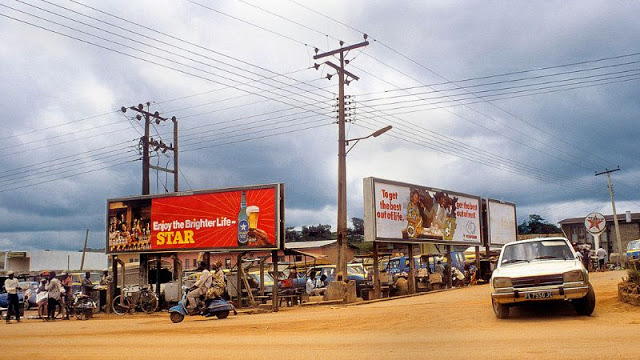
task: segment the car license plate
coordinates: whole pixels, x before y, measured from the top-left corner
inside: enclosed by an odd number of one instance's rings
[[[540,299],[551,298],[552,296],[552,292],[548,291],[544,291],[546,292],[525,293],[524,296],[525,299]]]

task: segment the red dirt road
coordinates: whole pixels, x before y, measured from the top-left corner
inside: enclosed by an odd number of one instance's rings
[[[585,359],[640,358],[640,347],[637,340],[640,329],[640,308],[617,301],[617,284],[626,273],[621,271],[590,274],[596,292],[597,306],[592,317],[578,317],[570,306],[563,304],[559,307],[538,306],[515,309],[508,320],[497,320],[492,312],[488,286],[484,285],[356,306],[327,306],[286,308],[278,313],[232,316],[223,320],[188,317],[180,324],[171,323],[166,312],[147,315],[116,316],[100,314],[88,321],[62,321],[50,322],[28,319],[19,324],[6,325],[0,321],[0,359],[210,359],[382,359],[529,359]]]

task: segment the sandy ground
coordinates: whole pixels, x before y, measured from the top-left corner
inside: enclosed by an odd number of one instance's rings
[[[570,305],[529,307],[512,310],[511,319],[498,321],[492,312],[488,285],[483,285],[355,306],[326,306],[286,308],[276,313],[231,316],[223,320],[193,316],[178,324],[171,323],[166,312],[149,315],[140,314],[123,316],[99,314],[87,321],[74,320],[50,322],[28,319],[19,324],[6,325],[0,321],[0,359],[193,359],[197,358],[260,359],[472,359],[518,359],[523,358],[566,359],[640,359],[640,347],[637,340],[640,329],[640,308],[617,301],[617,284],[626,273],[619,271],[590,274],[598,301],[592,317],[577,316]]]

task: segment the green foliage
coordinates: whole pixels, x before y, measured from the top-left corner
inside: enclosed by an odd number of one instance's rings
[[[528,219],[523,221],[518,227],[519,234],[542,234],[557,233],[561,232],[561,229],[555,225],[547,223],[540,215],[534,214],[530,214]]]
[[[635,284],[640,285],[640,271],[639,271],[635,269],[628,269],[627,271],[628,277],[628,281]]]

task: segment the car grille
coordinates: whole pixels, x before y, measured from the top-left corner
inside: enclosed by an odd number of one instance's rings
[[[555,274],[553,275],[537,276],[517,278],[512,278],[513,288],[522,288],[543,286],[554,285],[563,285],[563,274]]]

